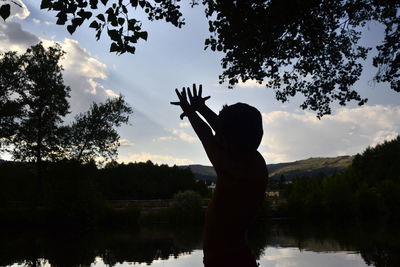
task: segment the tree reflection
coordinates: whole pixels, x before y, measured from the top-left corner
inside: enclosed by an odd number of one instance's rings
[[[111,232],[107,231],[95,230],[83,232],[63,231],[52,232],[44,230],[5,231],[0,234],[0,266],[5,266],[17,263],[27,266],[43,266],[47,265],[64,267],[75,266],[90,266],[99,256],[107,266],[114,266],[118,263],[126,262],[151,264],[155,260],[161,259],[165,260],[172,256],[176,258],[184,254],[189,254],[197,249],[201,249],[201,227],[185,227],[175,228],[158,226],[156,227]],[[315,224],[302,222],[284,223],[280,222],[279,224],[260,223],[254,226],[249,233],[249,241],[252,246],[252,250],[258,259],[262,257],[266,247],[294,247],[315,252],[333,252],[346,251],[359,252],[366,264],[374,266],[400,266],[400,241],[400,231],[396,225],[381,223]]]

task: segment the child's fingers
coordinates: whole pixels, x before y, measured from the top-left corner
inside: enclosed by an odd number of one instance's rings
[[[193,98],[192,94],[190,90],[188,90],[188,96],[190,101],[192,102],[192,98]],[[195,96],[196,96],[195,92],[194,95]]]
[[[193,94],[196,98],[197,94],[196,84],[193,84]]]
[[[176,87],[175,91],[179,99],[181,99],[181,95],[178,89]]]
[[[184,86],[182,89],[181,96],[185,99],[187,99],[186,92],[186,90]]]
[[[183,120],[186,115],[187,114],[183,113],[180,115],[180,119]]]
[[[205,101],[207,100],[210,99],[211,96],[207,96],[202,99]]]
[[[198,96],[200,96],[201,98],[202,92],[202,84],[200,84],[199,87],[199,91]]]
[[[170,104],[175,105],[180,105],[180,102],[170,102]]]

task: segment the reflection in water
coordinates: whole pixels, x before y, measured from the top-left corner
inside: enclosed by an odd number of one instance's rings
[[[80,232],[63,232],[63,233],[27,231],[23,233],[15,233],[4,232],[0,233],[0,266],[128,266],[133,264],[169,267],[189,266],[193,267],[202,266],[201,235],[201,228],[187,228],[171,229],[156,227],[158,228],[146,228],[134,231],[106,232],[102,231]],[[336,226],[300,224],[280,224],[255,228],[250,234],[251,244],[261,266],[387,266],[400,266],[400,257],[398,253],[400,249],[400,231],[395,226],[379,225],[342,225]]]

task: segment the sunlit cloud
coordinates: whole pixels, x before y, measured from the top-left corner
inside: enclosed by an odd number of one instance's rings
[[[10,3],[11,10],[10,11],[10,18],[7,19],[10,19],[14,17],[15,17],[19,19],[23,19],[27,18],[30,14],[30,12],[25,4],[20,0],[13,0],[16,2],[14,3]]]
[[[162,137],[155,138],[154,137],[153,142],[160,142],[164,141],[177,140],[177,138],[173,136],[160,136]]]
[[[127,139],[123,139],[125,138],[119,140],[120,146],[121,147],[130,147],[134,146],[134,143]]]
[[[59,63],[64,67],[63,75],[65,84],[71,87],[71,107],[72,115],[87,110],[93,101],[100,102],[110,97],[117,97],[118,95],[114,90],[105,87],[102,82],[108,77],[108,70],[106,64],[95,58],[89,51],[82,47],[78,41],[66,38],[62,42],[58,42],[66,53]],[[7,21],[0,24],[0,51],[16,51],[23,54],[27,48],[42,41],[44,46],[47,47],[54,45],[55,41],[42,38],[22,29],[20,22]]]
[[[192,143],[197,141],[197,138],[192,136],[181,130],[177,129],[173,129],[172,132],[173,134],[177,136],[182,140],[186,142]]]
[[[244,83],[241,79],[237,84],[236,86],[243,88],[258,88],[265,87],[265,84],[263,83],[260,84],[258,81],[254,80],[248,80],[245,82]]]
[[[64,69],[63,75],[64,77],[65,83],[71,87],[71,98],[75,100],[71,102],[71,109],[73,114],[75,114],[87,110],[90,105],[93,101],[98,102],[104,101],[106,98],[119,96],[114,91],[104,86],[102,82],[108,77],[108,70],[106,65],[99,60],[93,57],[88,50],[80,46],[78,41],[66,38],[61,42],[59,42],[63,49],[66,53],[64,57],[60,62]],[[42,40],[45,46],[50,46],[54,44],[54,41]]]
[[[142,153],[131,154],[128,156],[124,156],[120,157],[118,161],[121,162],[127,163],[132,162],[145,162],[149,160],[153,162],[154,163],[160,164],[177,165],[185,165],[194,163],[189,159],[185,158],[180,158],[169,155],[151,154],[152,153],[140,152]]]
[[[366,147],[375,145],[384,141],[394,139],[400,132],[400,107],[395,107],[376,105],[378,106],[366,106],[355,108],[344,108],[340,109],[333,115],[325,116],[319,121],[313,113],[308,112],[292,113],[284,111],[277,111],[263,114],[264,132],[264,136],[260,150],[266,158],[269,163],[276,162],[291,161],[316,156],[327,156],[350,155],[362,152]]]
[[[184,128],[190,127],[190,123],[188,122],[180,122],[179,125],[179,127]]]
[[[105,91],[106,95],[108,95],[110,97],[116,97],[120,96],[113,91],[114,90],[108,89],[103,90]]]
[[[197,138],[188,134],[182,130],[180,129],[173,129],[169,131],[171,134],[172,135],[158,137],[153,139],[153,142],[172,141],[177,140],[181,140],[185,142],[192,143],[196,142],[199,140]],[[187,126],[182,126],[185,127]]]

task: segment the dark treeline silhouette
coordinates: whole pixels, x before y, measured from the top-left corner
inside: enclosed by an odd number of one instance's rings
[[[289,216],[323,218],[334,218],[343,219],[358,218],[370,220],[382,217],[393,219],[399,219],[400,209],[400,135],[392,141],[387,141],[374,147],[367,148],[363,153],[355,156],[351,166],[344,171],[331,176],[321,177],[298,178],[293,180],[293,183],[286,187],[284,196],[287,202],[282,208]]]
[[[159,166],[151,162],[122,164],[112,163],[101,169],[96,167],[95,163],[83,164],[76,161],[65,160],[56,163],[48,162],[43,163],[43,193],[39,200],[40,205],[37,209],[33,209],[37,200],[35,186],[36,169],[34,164],[10,162],[4,162],[0,164],[0,211],[1,223],[10,225],[49,224],[55,219],[59,219],[61,223],[68,225],[72,224],[78,226],[96,223],[104,224],[112,226],[122,224],[135,225],[138,220],[140,209],[133,205],[126,207],[120,211],[114,208],[108,208],[108,200],[170,199],[179,192],[188,190],[193,191],[198,195],[206,195],[208,190],[204,182],[197,182],[190,170],[164,165]],[[53,226],[59,228],[59,224]]]
[[[165,165],[155,165],[150,160],[145,163],[140,163],[118,164],[111,163],[99,171],[98,182],[102,192],[107,199],[114,200],[147,199],[170,199],[175,194],[180,191],[191,190],[199,192],[204,197],[207,193],[207,188],[204,182],[200,181],[196,181],[194,176],[190,169],[183,169],[176,166],[172,167]]]

